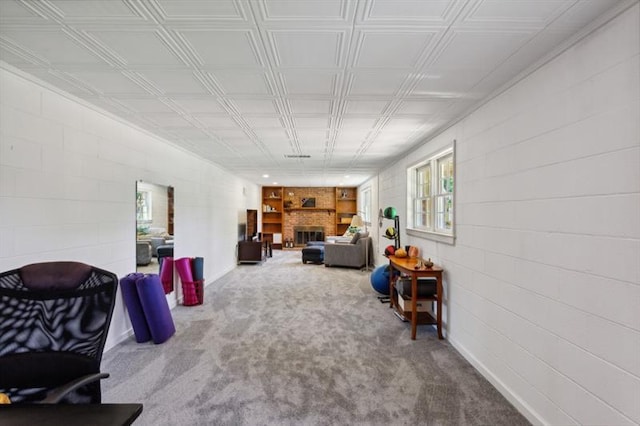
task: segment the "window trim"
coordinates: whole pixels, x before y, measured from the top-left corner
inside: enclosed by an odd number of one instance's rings
[[[406,230],[408,235],[454,245],[456,236],[456,194],[457,190],[456,169],[456,142],[454,139],[449,145],[424,157],[419,161],[407,167],[407,226]],[[440,181],[438,160],[449,155],[452,155],[453,167],[453,181],[452,204],[453,208],[451,232],[443,232],[436,227],[436,200],[440,194],[434,191]],[[431,217],[427,228],[418,228],[414,226],[415,220],[415,206],[417,183],[417,170],[428,164],[429,162],[431,171],[430,182],[431,189],[430,193]]]
[[[361,197],[358,198],[362,200],[360,205],[359,213],[362,213],[362,218],[365,223],[370,227],[372,222],[371,221],[372,214],[371,209],[371,200],[372,194],[371,187],[367,186],[361,190]]]

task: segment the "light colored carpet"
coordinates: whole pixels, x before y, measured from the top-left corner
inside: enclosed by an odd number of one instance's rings
[[[381,304],[369,282],[369,274],[362,271],[301,263],[301,253],[294,251],[274,251],[274,257],[261,265],[242,265],[206,288],[204,305],[193,307],[179,306],[172,311],[178,333],[163,345],[137,344],[133,338],[106,353],[101,370],[111,373],[111,378],[103,381],[103,402],[142,402],[144,410],[136,425],[461,425],[520,425],[528,423],[490,384],[445,341],[439,341],[432,326],[419,326],[417,341],[410,341],[410,325],[397,319],[386,304]]]

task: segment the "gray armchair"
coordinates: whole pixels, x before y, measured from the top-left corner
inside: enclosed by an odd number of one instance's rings
[[[354,242],[346,244],[339,243],[329,244],[325,244],[324,259],[325,266],[341,266],[357,268],[363,268],[367,263],[367,253],[370,260],[373,254],[372,243],[371,237],[366,236],[364,237],[360,237]]]

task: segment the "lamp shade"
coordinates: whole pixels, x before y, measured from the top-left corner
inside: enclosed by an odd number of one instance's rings
[[[361,227],[365,224],[364,223],[362,219],[359,215],[355,215],[352,217],[351,224],[349,225],[356,227]]]

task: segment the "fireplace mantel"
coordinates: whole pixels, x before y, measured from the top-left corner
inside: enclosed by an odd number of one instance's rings
[[[285,212],[296,211],[327,211],[327,213],[335,212],[335,208],[331,208],[313,207],[299,207],[295,208],[284,208]]]

